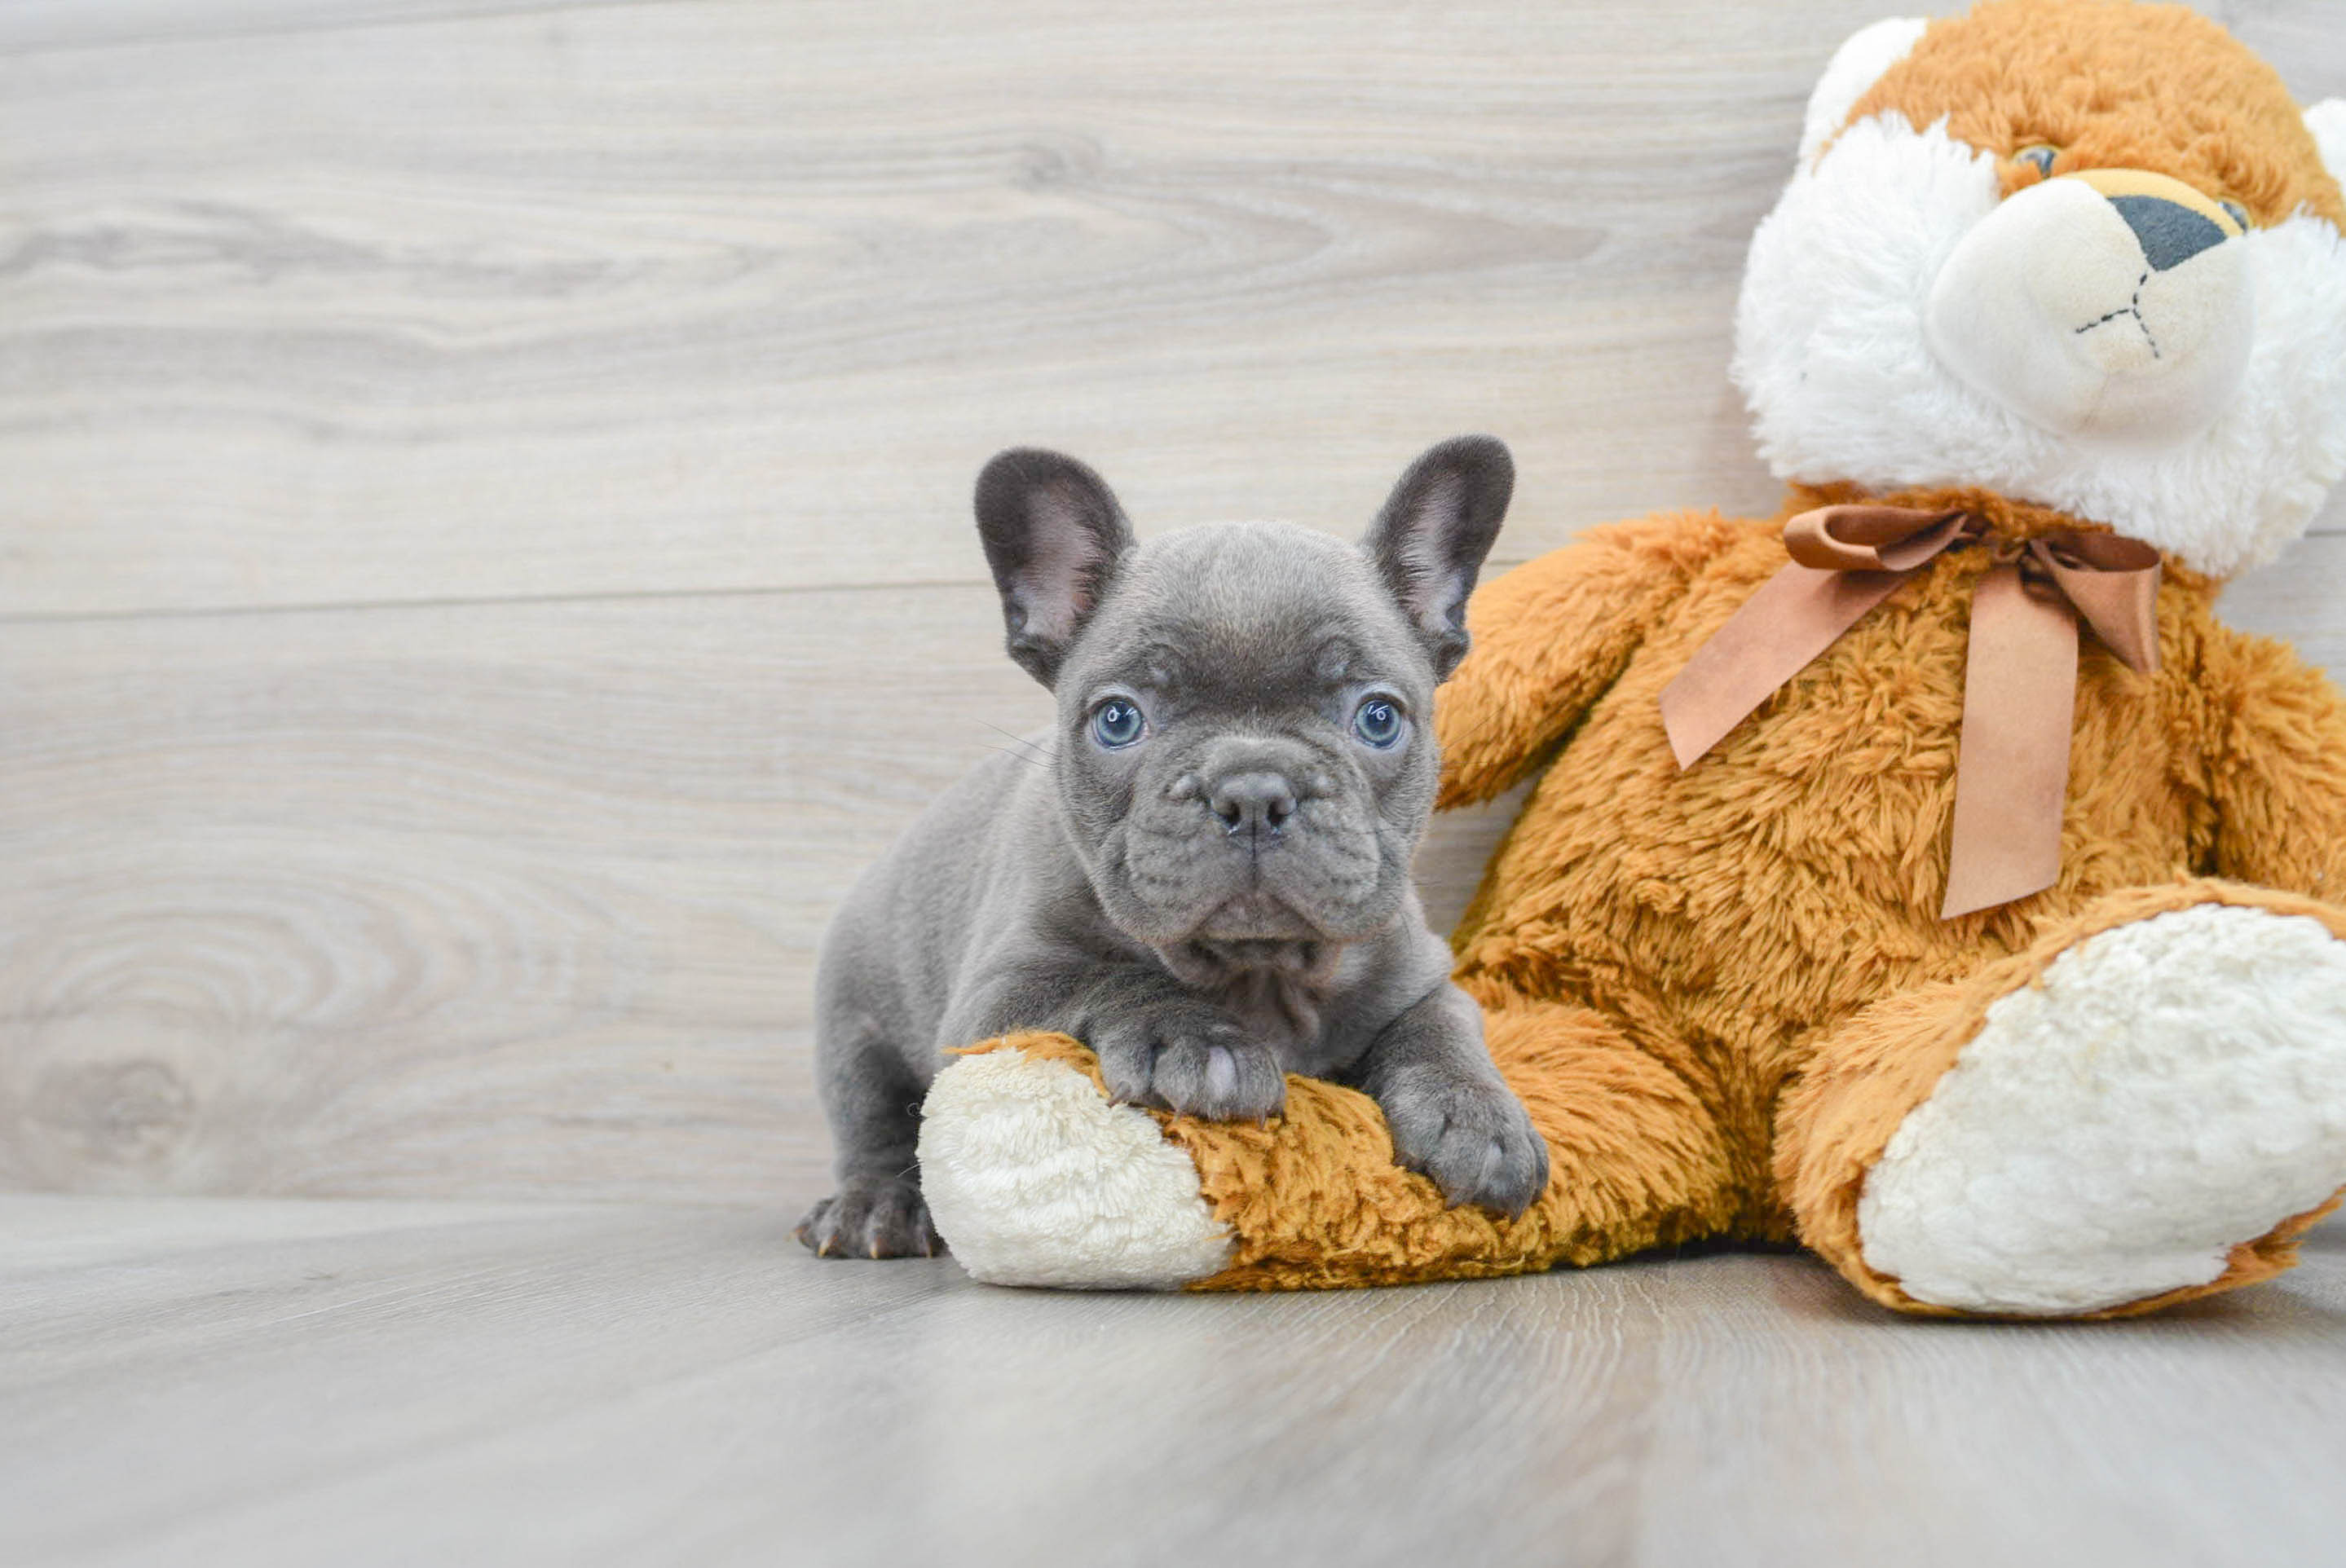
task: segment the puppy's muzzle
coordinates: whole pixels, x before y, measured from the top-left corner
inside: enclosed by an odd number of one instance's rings
[[[1282,773],[1257,770],[1227,775],[1213,782],[1205,792],[1208,804],[1230,835],[1261,840],[1279,837],[1298,806],[1296,789]]]
[[[1197,800],[1229,839],[1260,849],[1298,827],[1297,813],[1310,800],[1329,791],[1331,782],[1307,747],[1281,737],[1233,735],[1221,737],[1195,759],[1195,766],[1168,791],[1173,798]]]

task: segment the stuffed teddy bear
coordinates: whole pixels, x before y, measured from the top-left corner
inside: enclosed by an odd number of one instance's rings
[[[2273,1276],[2346,1183],[2346,701],[2284,646],[2227,629],[2211,614],[2218,585],[2300,535],[2346,465],[2346,102],[2300,114],[2275,73],[2214,24],[2181,8],[2088,0],[1989,0],[1959,18],[1881,22],[1842,46],[1810,100],[1795,176],[1750,246],[1733,371],[1788,500],[1771,521],[1676,513],[1602,527],[1487,585],[1471,606],[1472,649],[1438,708],[1446,805],[1483,801],[1538,778],[1454,938],[1458,979],[1484,1005],[1490,1049],[1551,1146],[1552,1181],[1520,1218],[1444,1207],[1429,1182],[1399,1167],[1375,1106],[1353,1090],[1298,1078],[1271,1125],[1214,1125],[1109,1103],[1082,1047],[1046,1034],[987,1043],[936,1079],[919,1149],[925,1191],[947,1244],[977,1277],[1007,1283],[1249,1288],[1369,1284],[1535,1271],[1712,1237],[1806,1245],[1874,1301],[1913,1314],[2129,1315]]]

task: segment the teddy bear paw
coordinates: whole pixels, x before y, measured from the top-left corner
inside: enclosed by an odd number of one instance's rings
[[[2001,997],[1931,1096],[1904,1118],[1867,1177],[1857,1215],[1864,1260],[1918,1301],[1982,1312],[2052,1316],[2094,1311],[2217,1280],[2238,1247],[2320,1206],[2346,1183],[2346,946],[2315,919],[2209,903],[2103,932],[2060,955],[2034,985]]]
[[[1194,1164],[1145,1110],[1105,1100],[1089,1077],[1064,1064],[1005,1048],[959,1058],[940,1070],[924,1103],[917,1157],[930,1210],[953,1255],[978,1279],[996,1284],[1086,1288],[1170,1288],[1221,1271],[1232,1254],[1230,1233],[1210,1215]]]

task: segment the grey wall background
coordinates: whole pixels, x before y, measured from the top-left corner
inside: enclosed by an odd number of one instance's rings
[[[807,992],[820,925],[850,879],[943,781],[1044,715],[1044,699],[1005,658],[965,503],[976,466],[1005,443],[1062,444],[1105,470],[1144,529],[1246,514],[1357,530],[1408,456],[1444,434],[1488,428],[1515,443],[1523,477],[1502,555],[1520,561],[1594,522],[1669,505],[1772,506],[1725,374],[1742,246],[1787,171],[1807,87],[1875,3],[1453,5],[767,4],[765,0],[26,0],[0,5],[0,1187],[115,1192],[801,1199],[819,1188],[824,1148],[807,1071]],[[2346,664],[2346,510],[2282,564],[2233,590],[2230,615]],[[2310,97],[2346,92],[2346,25],[2327,0],[2212,6]],[[1457,908],[1497,819],[1446,822],[1423,867],[1440,909]]]

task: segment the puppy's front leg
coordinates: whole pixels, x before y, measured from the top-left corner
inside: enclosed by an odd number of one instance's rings
[[[1383,1109],[1400,1163],[1430,1177],[1452,1206],[1474,1204],[1511,1216],[1520,1215],[1547,1184],[1548,1153],[1520,1101],[1500,1077],[1484,1047],[1480,1010],[1464,992],[1446,981],[1402,1013],[1377,1036],[1355,1070],[1358,1083]]]
[[[1073,1035],[1094,1051],[1111,1096],[1209,1120],[1260,1120],[1280,1113],[1285,1104],[1285,1079],[1273,1048],[1250,1035],[1220,1007],[1160,972],[1125,962],[1102,965],[1096,958],[1075,958],[1021,969],[1001,978],[946,1020],[946,1040],[959,1044],[1023,1029],[1056,1030]]]
[[[1217,1005],[1166,983],[1153,983],[1101,998],[1093,1013],[1086,1041],[1099,1059],[1103,1078],[1116,1099],[1142,1102],[1178,1113],[1215,1120],[1263,1120],[1285,1109],[1285,1079],[1274,1050],[1251,1037]]]

